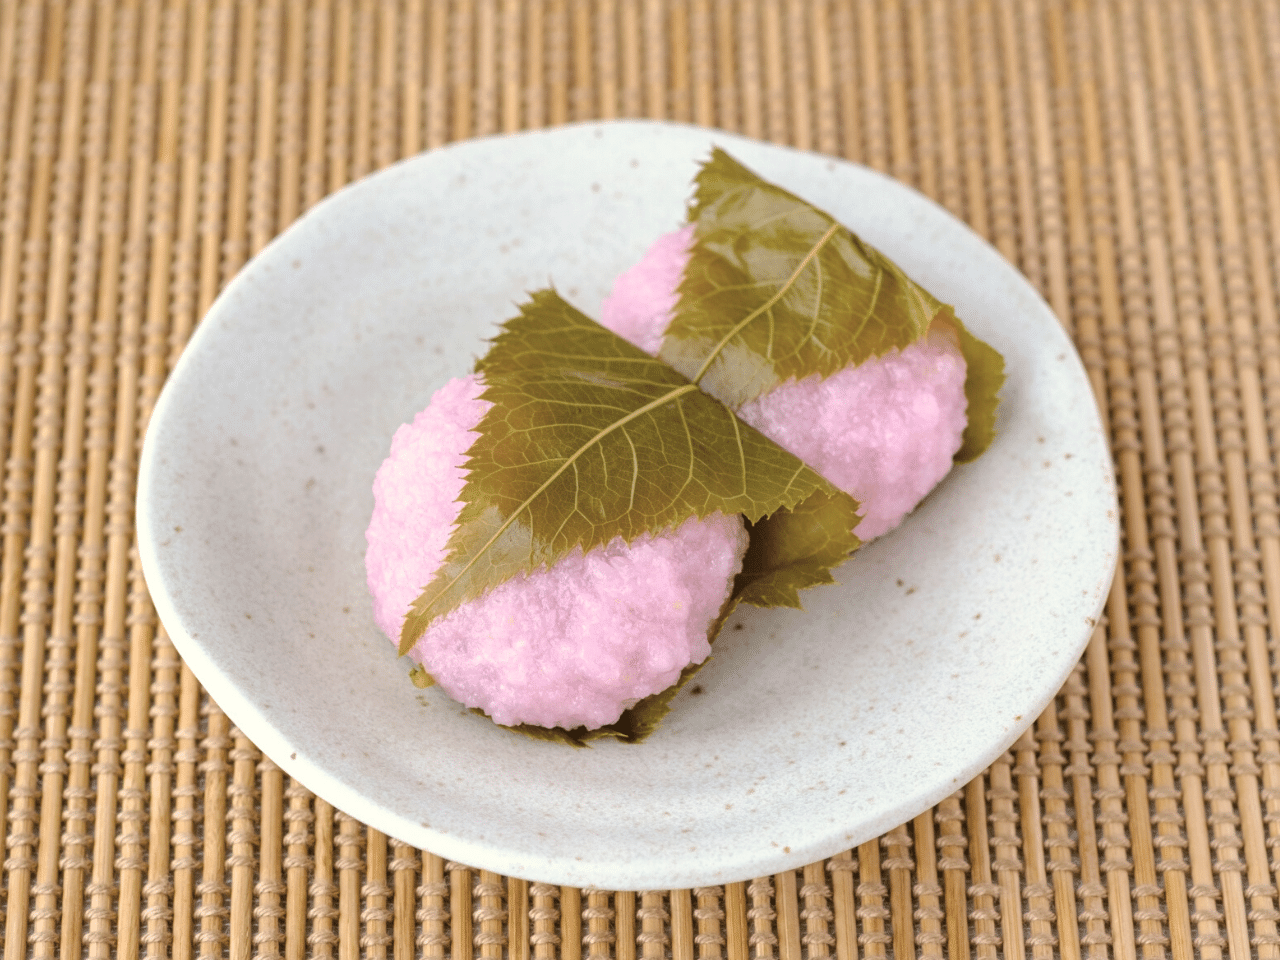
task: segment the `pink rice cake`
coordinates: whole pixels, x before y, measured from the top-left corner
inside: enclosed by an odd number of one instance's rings
[[[739,416],[861,502],[862,518],[854,533],[868,541],[894,528],[949,471],[966,427],[965,363],[954,333],[932,329],[925,337],[901,351],[893,351],[822,379],[817,376],[787,382],[739,408]],[[693,225],[658,238],[640,262],[619,276],[601,308],[601,323],[655,356],[678,299],[677,289],[690,253]]]
[[[593,729],[616,721],[627,707],[674,684],[685,666],[703,661],[711,652],[706,633],[728,596],[748,542],[741,518],[714,514],[702,520],[692,519],[665,534],[639,537],[628,546],[619,539],[584,554],[576,551],[552,566],[506,582],[434,622],[410,653],[452,698],[469,707],[480,707],[498,724]],[[375,509],[367,534],[366,569],[377,624],[397,644],[405,613],[445,559],[447,542],[459,512],[466,452],[477,436],[474,430],[489,406],[475,375],[450,381],[436,392],[427,408],[396,431],[389,455],[374,480]]]

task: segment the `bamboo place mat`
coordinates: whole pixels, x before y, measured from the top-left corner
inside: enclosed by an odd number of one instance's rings
[[[1280,6],[1273,0],[644,0],[414,0],[0,1],[0,409],[7,438],[0,601],[0,807],[6,827],[3,957],[60,956],[618,957],[1141,956],[1276,957],[1280,774],[1274,639],[1280,626],[1280,538],[1274,432],[1280,428]],[[459,138],[620,115],[686,120],[851,158],[919,187],[988,237],[1043,293],[1075,338],[1108,426],[1123,504],[1123,560],[1103,621],[1062,692],[1011,750],[960,792],[883,837],[804,869],[710,889],[637,892],[557,887],[470,869],[393,841],[332,808],[268,761],[203,692],[156,621],[135,553],[133,507],[138,447],[163,379],[220,287],[270,238],[327,193],[398,158]]]

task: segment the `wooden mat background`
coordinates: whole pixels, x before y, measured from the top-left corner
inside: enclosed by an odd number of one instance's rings
[[[1280,619],[1280,538],[1276,454],[1280,391],[1280,5],[1274,0],[595,0],[318,0],[0,1],[0,413],[5,449],[0,596],[0,819],[4,820],[3,958],[33,956],[646,957],[1276,957],[1280,793],[1276,642]],[[326,193],[397,158],[455,139],[590,118],[667,116],[858,159],[916,186],[972,224],[1033,280],[1074,335],[1108,424],[1122,493],[1124,557],[1104,621],[1067,686],[1014,748],[960,793],[878,840],[801,870],[710,889],[643,892],[561,889],[472,870],[389,840],[310,795],[235,730],[178,659],[151,607],[134,548],[133,501],[138,448],[163,379],[216,292],[258,248]]]

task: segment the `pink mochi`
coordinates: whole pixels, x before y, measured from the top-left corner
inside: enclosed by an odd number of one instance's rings
[[[702,520],[692,519],[664,535],[639,537],[628,546],[619,539],[586,553],[574,552],[551,567],[509,580],[433,623],[410,653],[452,698],[469,707],[479,707],[499,724],[594,729],[617,720],[625,708],[674,684],[685,666],[703,661],[710,653],[707,631],[729,594],[748,542],[741,518],[714,514]],[[451,381],[437,391],[428,407],[395,433],[390,453],[374,480],[375,509],[367,534],[366,569],[377,624],[397,644],[405,613],[442,563],[459,510],[466,455],[489,403],[479,398],[484,386],[473,375]]]
[[[895,527],[949,471],[967,425],[965,388],[966,366],[955,335],[937,328],[912,345],[840,371],[824,379],[814,376],[784,383],[741,407],[737,415],[859,501],[862,519],[854,532],[865,542]],[[601,323],[655,356],[676,304],[678,287],[693,238],[693,225],[658,238],[640,262],[619,276],[601,308]]]

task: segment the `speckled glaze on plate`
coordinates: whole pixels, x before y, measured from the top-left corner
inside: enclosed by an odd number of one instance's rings
[[[1056,319],[1028,282],[965,225],[913,190],[859,166],[699,128],[639,122],[584,125],[462,143],[408,160],[339,192],[313,209],[252,261],[219,298],[187,347],[152,416],[142,457],[138,507],[139,544],[149,589],[174,643],[218,704],[276,762],[338,808],[395,837],[461,862],[529,879],[616,889],[681,888],[743,879],[802,865],[883,833],[958,789],[1009,746],[1060,688],[1086,643],[1109,588],[1117,556],[1117,513],[1112,464],[1083,368]],[[806,611],[741,609],[726,628],[698,681],[703,693],[682,692],[663,727],[641,746],[604,742],[584,751],[513,736],[433,690],[418,691],[373,621],[362,566],[373,476],[395,432],[446,379],[465,373],[524,292],[549,284],[593,316],[616,274],[637,260],[654,237],[679,225],[696,165],[714,144],[834,215],[886,252],[1005,355],[1008,372],[995,445],[976,463],[957,468],[904,525],[839,568],[840,585],[806,593]]]

